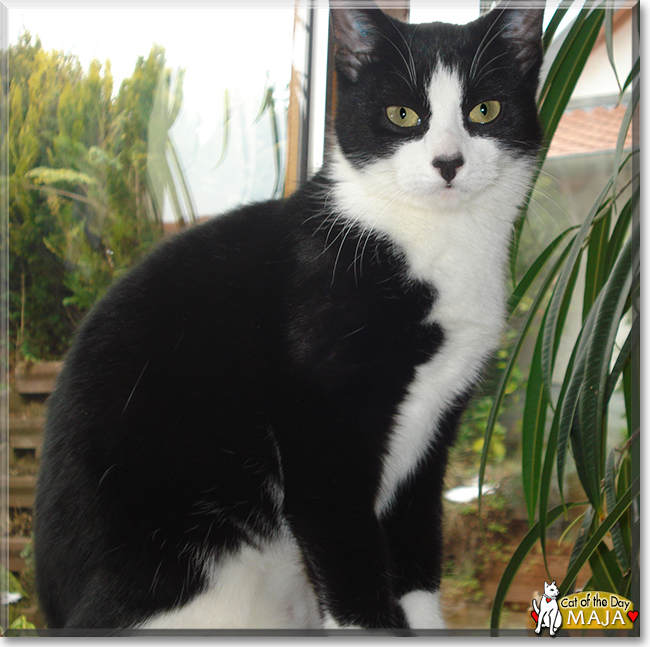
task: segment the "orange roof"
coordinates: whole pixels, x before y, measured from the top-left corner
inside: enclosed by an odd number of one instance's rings
[[[626,110],[625,104],[614,107],[606,107],[600,106],[588,109],[580,109],[568,110],[562,117],[552,141],[548,157],[555,157],[602,152],[615,149],[622,120]],[[631,148],[632,142],[631,128],[626,137],[625,148]]]

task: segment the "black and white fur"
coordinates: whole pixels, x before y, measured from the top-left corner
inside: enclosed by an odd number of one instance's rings
[[[36,562],[40,603],[51,628],[317,628],[321,627],[440,628],[441,493],[448,446],[481,369],[498,344],[504,318],[504,277],[511,227],[530,184],[541,135],[534,102],[540,65],[542,9],[498,9],[466,26],[442,24],[408,25],[389,18],[377,9],[339,8],[332,11],[339,76],[335,139],[325,168],[288,199],[246,206],[172,238],[120,281],[94,309],[79,331],[51,400],[36,505]],[[421,125],[407,130],[388,121],[386,107],[407,105],[421,116]],[[501,101],[501,115],[488,125],[469,122],[468,112],[488,99]]]

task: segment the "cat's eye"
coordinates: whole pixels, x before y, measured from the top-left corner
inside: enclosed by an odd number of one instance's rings
[[[413,109],[403,106],[389,106],[386,111],[388,118],[392,123],[402,127],[412,127],[417,126],[422,122],[419,116]]]
[[[469,120],[475,123],[484,124],[491,122],[500,114],[501,108],[501,103],[495,100],[491,100],[479,104],[472,109],[469,114]]]

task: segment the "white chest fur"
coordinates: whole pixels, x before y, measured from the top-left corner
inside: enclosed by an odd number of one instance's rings
[[[422,209],[392,198],[387,205],[382,193],[367,189],[376,181],[373,173],[363,173],[365,181],[348,182],[343,179],[347,173],[359,173],[343,163],[338,166],[338,177],[342,179],[335,191],[335,198],[344,212],[397,244],[404,252],[412,278],[434,285],[436,299],[426,321],[440,326],[445,334],[442,346],[428,362],[419,366],[396,415],[383,468],[382,479],[375,506],[378,516],[388,509],[399,485],[415,469],[435,434],[440,420],[456,397],[462,395],[477,379],[484,363],[497,346],[503,325],[505,297],[504,278],[512,220],[517,211],[515,205],[507,211],[497,198],[465,203],[462,208],[444,210]]]
[[[396,415],[383,468],[382,479],[375,505],[376,514],[381,515],[389,508],[399,486],[415,469],[435,435],[441,418],[458,395],[462,395],[477,379],[484,363],[498,345],[504,319],[505,293],[505,271],[512,224],[525,193],[531,173],[531,163],[507,157],[501,161],[501,182],[497,181],[473,194],[461,185],[457,191],[435,190],[428,196],[414,196],[395,183],[393,166],[399,156],[378,161],[361,170],[355,167],[337,150],[331,176],[335,179],[334,200],[343,215],[395,243],[403,250],[412,278],[435,286],[436,299],[427,321],[438,324],[444,332],[444,344],[427,363],[419,366]]]
[[[418,367],[406,395],[397,412],[384,465],[381,487],[376,502],[376,513],[381,514],[388,508],[399,484],[413,471],[436,433],[442,417],[456,398],[464,394],[477,379],[484,363],[497,346],[503,324],[504,304],[504,266],[508,237],[506,231],[496,241],[476,220],[477,216],[470,214],[455,214],[452,219],[448,218],[439,232],[440,238],[429,246],[430,261],[418,273],[426,267],[426,277],[436,288],[436,300],[426,322],[438,324],[444,333],[443,345],[428,362]]]

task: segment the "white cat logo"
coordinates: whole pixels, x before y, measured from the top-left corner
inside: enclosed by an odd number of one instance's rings
[[[533,609],[531,614],[537,625],[535,629],[535,633],[540,634],[542,627],[548,627],[550,636],[554,636],[556,632],[562,624],[563,620],[559,607],[557,599],[559,590],[554,579],[550,585],[544,582],[544,595],[541,597],[538,608],[537,600],[532,599]]]

